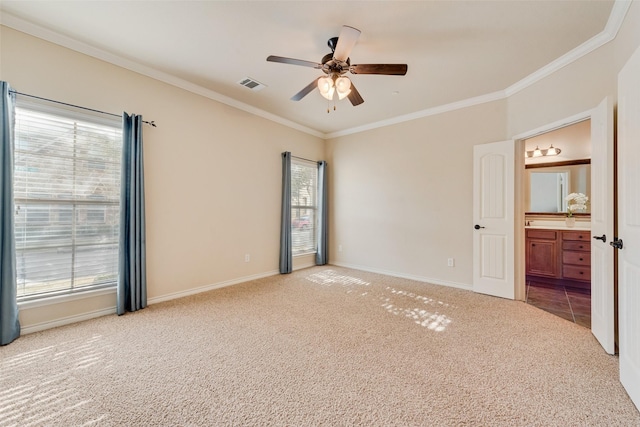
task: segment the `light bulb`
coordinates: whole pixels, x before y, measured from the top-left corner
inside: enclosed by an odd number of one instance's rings
[[[323,78],[319,78],[317,84],[320,92],[322,96],[329,100],[333,99],[333,95],[335,90],[333,80],[329,77],[325,77]]]
[[[346,77],[340,77],[336,79],[335,86],[338,93],[339,100],[341,100],[348,96],[351,91],[351,84],[350,80]]]
[[[556,155],[560,154],[561,150],[557,148],[553,147],[553,145],[551,145],[547,152],[547,155]]]
[[[336,81],[336,87],[339,92],[344,92],[350,89],[351,85],[351,84],[350,80],[346,77],[339,77]]]
[[[536,146],[535,150],[533,152],[533,157],[541,157],[542,155],[542,153],[538,146]]]

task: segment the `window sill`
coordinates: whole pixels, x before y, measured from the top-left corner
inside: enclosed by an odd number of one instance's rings
[[[293,255],[294,258],[299,257],[305,256],[314,255],[318,252],[316,251],[311,251],[307,252],[303,252],[299,253]]]
[[[81,291],[69,294],[50,296],[44,296],[41,298],[24,301],[18,301],[18,305],[19,309],[27,309],[45,306],[72,301],[105,295],[116,294],[116,287],[115,286],[91,290]]]

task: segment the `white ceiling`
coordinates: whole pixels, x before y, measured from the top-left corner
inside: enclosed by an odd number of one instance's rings
[[[562,66],[578,52],[585,51],[610,31],[609,19],[621,21],[619,2],[578,0],[564,1],[266,1],[4,1],[0,2],[3,24],[56,42],[303,130],[323,136],[332,136],[404,118],[419,116],[473,98],[490,99],[540,77],[551,68]],[[337,102],[337,110],[327,114],[327,102],[316,90],[297,103],[288,99],[321,74],[321,70],[265,61],[269,54],[318,62],[330,51],[326,40],[339,34],[342,25],[350,25],[363,31],[351,54],[351,64],[382,63],[407,63],[407,76],[349,75],[366,102],[354,108],[347,99]],[[250,77],[268,86],[256,93],[236,83],[245,77]]]

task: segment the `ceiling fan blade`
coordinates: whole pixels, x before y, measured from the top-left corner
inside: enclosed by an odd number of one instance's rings
[[[338,38],[338,42],[333,55],[333,58],[339,61],[346,61],[350,55],[351,51],[358,39],[361,32],[357,29],[346,25],[342,27],[342,29]]]
[[[358,65],[352,65],[349,70],[353,74],[369,74],[392,75],[406,75],[408,67],[407,64],[360,64]]]
[[[296,59],[271,55],[267,57],[267,61],[271,62],[275,62],[295,65],[304,66],[318,69],[322,69],[322,64],[320,64],[315,62]]]
[[[292,97],[291,100],[295,101],[299,101],[300,100],[312,91],[317,87],[317,81],[322,77],[319,77],[311,82],[311,83],[304,88]]]
[[[350,89],[351,89],[350,93],[347,96],[352,105],[355,106],[362,104],[364,101],[360,94],[355,87],[352,82]]]

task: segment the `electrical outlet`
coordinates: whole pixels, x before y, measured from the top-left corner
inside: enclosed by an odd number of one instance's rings
[[[338,252],[342,252],[343,248],[342,249],[342,245],[338,245]]]
[[[448,258],[447,261],[447,266],[450,267],[454,267],[455,261],[454,263],[454,258]]]
[[[250,254],[245,254],[245,262],[250,262]]]

